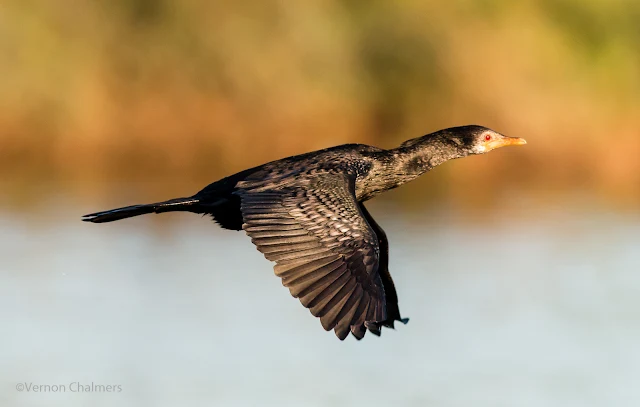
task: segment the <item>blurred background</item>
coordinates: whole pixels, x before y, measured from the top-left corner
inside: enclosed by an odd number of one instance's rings
[[[64,405],[325,405],[552,406],[637,406],[640,401],[640,276],[640,2],[633,0],[464,0],[403,2],[318,0],[309,2],[158,0],[5,0],[0,2],[0,251],[0,404],[9,406]],[[380,337],[340,342],[281,288],[270,267],[243,234],[222,230],[190,213],[149,216],[106,225],[87,225],[78,221],[83,214],[118,206],[190,195],[216,179],[263,162],[344,143],[358,142],[388,148],[440,128],[476,123],[528,141],[529,145],[445,164],[415,182],[379,197],[368,206],[390,236],[391,268],[399,293],[401,310],[412,322]],[[65,384],[79,382],[122,385],[121,393],[17,392],[16,383]]]

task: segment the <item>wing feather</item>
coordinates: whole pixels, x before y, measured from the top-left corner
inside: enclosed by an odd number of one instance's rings
[[[378,271],[380,260],[380,246],[376,233],[370,225],[355,197],[355,178],[344,174],[324,173],[300,177],[296,182],[271,188],[262,183],[253,188],[251,182],[245,182],[236,192],[240,197],[244,224],[243,228],[266,258],[276,263],[274,270],[276,275],[282,278],[283,285],[289,288],[291,295],[295,297],[317,317],[325,330],[335,330],[336,336],[342,340],[350,333],[360,340],[368,329],[379,333],[379,325],[387,319],[385,287]]]

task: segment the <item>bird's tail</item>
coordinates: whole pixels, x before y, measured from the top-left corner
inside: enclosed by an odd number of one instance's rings
[[[194,207],[200,202],[198,198],[191,197],[189,198],[178,198],[156,203],[130,206],[84,215],[82,220],[87,222],[100,223],[109,222],[150,213],[157,213],[177,211],[190,211],[195,212]]]

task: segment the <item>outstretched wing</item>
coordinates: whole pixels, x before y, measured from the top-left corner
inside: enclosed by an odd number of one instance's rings
[[[359,203],[359,207],[365,219],[368,223],[377,237],[380,249],[379,265],[378,270],[384,289],[386,302],[387,318],[385,321],[377,322],[370,322],[360,325],[353,325],[351,328],[352,334],[358,339],[362,339],[367,329],[376,335],[380,335],[382,326],[390,328],[394,328],[394,322],[397,321],[407,324],[410,319],[401,317],[398,305],[398,299],[394,283],[388,270],[389,250],[388,239],[384,231],[370,214],[363,203]]]
[[[336,335],[342,340],[354,329],[354,336],[361,338],[363,334],[358,330],[362,327],[374,326],[387,320],[387,309],[384,285],[378,272],[380,257],[380,247],[375,233],[365,218],[355,198],[355,178],[342,174],[321,173],[310,177],[306,176],[288,185],[282,185],[272,190],[261,187],[252,190],[250,184],[245,184],[236,192],[241,198],[241,209],[244,221],[243,228],[267,259],[276,262],[275,272],[290,291],[314,316],[319,317],[325,330],[335,329]]]

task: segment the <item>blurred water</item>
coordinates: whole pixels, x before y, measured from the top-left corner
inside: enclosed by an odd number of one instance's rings
[[[48,222],[29,221],[28,215],[0,214],[0,406],[238,406],[423,405],[446,406],[638,406],[640,395],[640,219],[586,211],[570,218],[549,214],[536,220],[489,222],[477,226],[455,221],[455,213],[413,219],[393,210],[372,210],[391,240],[391,270],[399,293],[401,310],[412,322],[393,331],[385,330],[381,339],[368,334],[363,341],[338,341],[283,288],[267,262],[243,233],[220,230],[208,221],[189,214],[163,215],[163,222],[149,216],[100,226],[78,221],[87,207],[48,214]],[[120,393],[72,392],[71,382],[121,386]],[[17,391],[19,383],[67,386],[64,392]]]

